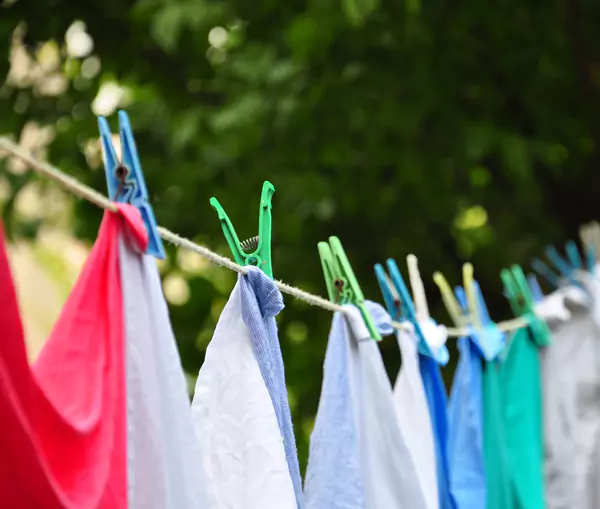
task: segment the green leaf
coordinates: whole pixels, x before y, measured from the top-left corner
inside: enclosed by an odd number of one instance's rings
[[[193,106],[181,114],[175,124],[174,129],[172,134],[173,138],[173,147],[177,149],[181,149],[194,142],[198,135],[200,128],[200,122],[202,115],[202,109]]]
[[[368,16],[376,10],[379,6],[379,0],[342,0],[342,7],[347,18],[350,23],[356,26],[362,25]]]
[[[213,116],[211,124],[214,130],[218,132],[226,131],[242,125],[246,125],[254,123],[258,118],[264,109],[265,105],[262,95],[252,92],[248,92]]]
[[[163,49],[168,52],[172,51],[176,49],[179,37],[185,22],[185,11],[180,4],[166,4],[154,17],[151,30],[153,38],[158,45]]]
[[[506,170],[520,179],[529,178],[531,169],[529,150],[526,142],[521,136],[511,134],[509,135],[505,135],[501,143],[502,155],[506,169]]]

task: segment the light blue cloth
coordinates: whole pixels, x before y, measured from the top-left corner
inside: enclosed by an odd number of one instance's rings
[[[458,338],[458,347],[460,355],[453,382],[448,411],[449,419],[448,455],[450,471],[450,487],[458,509],[486,509],[486,489],[485,462],[483,444],[482,353],[472,336]]]
[[[294,488],[298,508],[302,507],[302,485],[296,445],[286,387],[283,361],[279,342],[275,317],[284,307],[282,296],[272,279],[259,269],[250,266],[246,275],[240,277],[242,312],[244,322],[250,331],[253,345],[263,379],[269,392],[283,439],[287,463]]]
[[[425,509],[426,505],[412,460],[401,433],[393,403],[392,388],[382,360],[377,342],[370,338],[359,311],[351,306],[346,306],[346,316],[337,312],[334,316],[325,358],[322,391],[314,429],[311,436],[309,461],[305,481],[305,509]],[[381,334],[393,333],[389,316],[379,304],[366,302]]]
[[[448,430],[447,397],[445,387],[438,362],[427,354],[419,353],[419,367],[424,387],[430,413],[435,444],[436,461],[440,509],[456,509],[456,504],[450,488],[450,476],[448,458]]]
[[[460,356],[454,378],[448,411],[449,421],[448,453],[449,459],[451,491],[456,502],[457,509],[485,509],[487,497],[484,438],[483,362],[491,361],[503,351],[505,343],[505,336],[491,320],[479,284],[474,285],[482,327],[474,328],[469,325],[469,335],[458,339],[458,347]],[[465,315],[469,312],[466,294],[463,288],[455,287],[455,293]]]

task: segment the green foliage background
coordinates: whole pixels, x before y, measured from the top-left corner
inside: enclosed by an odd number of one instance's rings
[[[217,195],[242,236],[255,235],[261,184],[266,178],[274,183],[273,257],[275,277],[313,292],[325,294],[316,243],[335,233],[342,240],[368,298],[380,299],[371,266],[391,256],[402,262],[407,253],[417,253],[435,317],[446,321],[429,274],[439,269],[453,282],[458,282],[462,261],[472,260],[495,318],[508,318],[500,287],[499,269],[513,262],[527,265],[544,244],[576,237],[579,224],[599,216],[600,96],[600,4],[587,0],[538,1],[362,0],[253,0],[5,0],[0,10],[0,77],[8,74],[10,42],[18,25],[23,31],[27,50],[33,54],[51,40],[61,48],[62,68],[69,79],[66,91],[58,96],[43,95],[32,86],[6,83],[0,88],[0,132],[18,136],[27,120],[57,127],[47,158],[65,171],[104,192],[103,171],[90,171],[84,155],[85,142],[97,136],[96,118],[90,107],[102,83],[113,80],[129,89],[127,104],[158,223],[223,253],[228,253],[214,212],[207,201]],[[289,299],[278,323],[302,462],[307,456],[307,438],[316,411],[330,314]],[[186,371],[196,374],[220,310],[234,282],[234,276],[221,268],[186,276],[192,293],[185,304],[171,307],[172,319]],[[83,59],[69,57],[64,49],[64,34],[75,20],[83,21],[94,42],[93,54],[101,60],[100,73],[82,76]],[[93,240],[102,214],[91,205],[78,201],[71,221],[76,235]],[[37,224],[26,224],[13,217],[10,200],[2,212],[13,236],[34,236]],[[13,198],[35,176],[7,174]],[[399,361],[393,339],[381,344],[391,372]],[[227,29],[226,42],[218,47],[209,45],[209,32],[217,26]],[[164,274],[180,270],[173,249]]]

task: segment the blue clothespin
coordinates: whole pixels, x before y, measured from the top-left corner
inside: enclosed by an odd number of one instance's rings
[[[544,295],[542,291],[539,283],[536,276],[533,274],[529,274],[527,277],[528,284],[532,294],[533,298],[536,303],[541,301],[544,299]]]
[[[565,247],[567,254],[569,260],[571,264],[571,269],[582,269],[582,263],[578,248],[575,242],[571,240],[571,241],[566,242]]]
[[[574,271],[582,268],[581,259],[576,245],[572,240],[566,243],[565,248],[569,261],[565,260],[554,246],[546,246],[545,251],[546,255],[549,259],[559,271],[560,276],[575,286],[584,287],[574,276]],[[536,271],[542,275],[557,288],[561,286],[559,278],[541,261],[537,259],[533,261],[532,266]]]
[[[479,311],[482,323],[486,325],[493,323],[490,316],[488,308],[483,296],[480,285],[477,281],[474,281],[474,285],[478,306]]]
[[[148,244],[147,253],[161,259],[165,259],[165,253],[162,241],[157,231],[157,225],[152,207],[149,203],[149,199],[144,177],[127,113],[122,110],[118,112],[122,159],[118,160],[112,141],[112,136],[107,120],[103,116],[98,117],[98,123],[103,151],[103,155],[107,185],[109,197],[112,201],[134,205],[140,212],[148,233]]]
[[[561,285],[560,281],[560,277],[553,271],[541,260],[536,258],[532,261],[531,265],[534,270],[539,274],[545,278],[554,288],[559,288]]]
[[[381,264],[376,264],[374,268],[375,272],[382,294],[386,307],[392,319],[400,321],[408,319],[403,306],[402,301],[398,293],[392,285],[392,283]]]
[[[454,292],[455,296],[460,306],[462,312],[464,316],[469,316],[469,308],[466,293],[463,287],[459,286],[454,286]]]
[[[553,263],[560,273],[565,279],[569,279],[573,268],[569,264],[558,252],[558,251],[555,247],[550,245],[545,248],[545,253],[549,260]]]
[[[391,258],[386,261],[389,274],[389,278],[381,264],[375,264],[375,271],[383,296],[389,314],[396,320],[405,320],[409,322],[413,325],[419,341],[418,347],[419,352],[435,359],[439,364],[443,365],[447,364],[449,357],[449,353],[446,346],[440,347],[437,355],[434,354],[426,340],[417,319],[413,301],[395,261]],[[390,282],[394,285],[390,288]]]

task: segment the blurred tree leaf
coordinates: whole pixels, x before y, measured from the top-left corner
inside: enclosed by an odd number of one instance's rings
[[[379,0],[341,0],[343,9],[346,16],[352,25],[361,25],[369,15],[377,9],[379,5]]]

